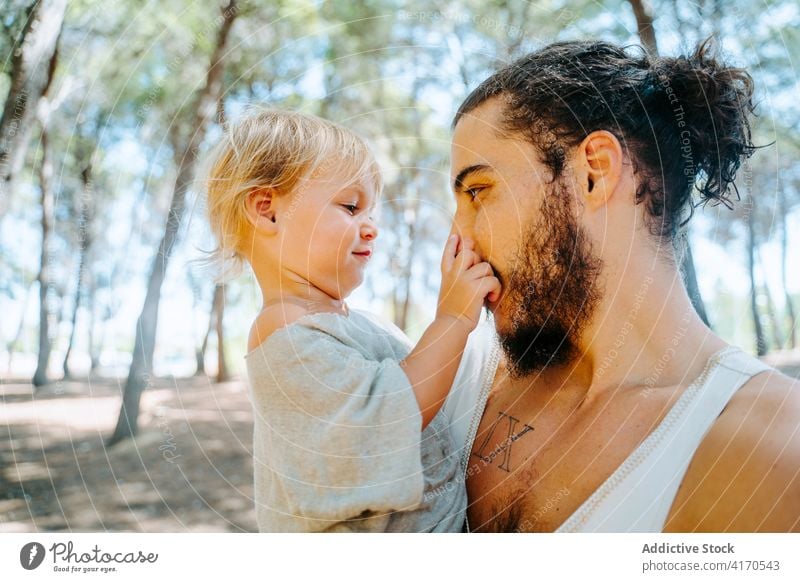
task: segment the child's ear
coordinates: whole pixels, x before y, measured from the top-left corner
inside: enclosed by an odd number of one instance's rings
[[[273,188],[267,187],[259,187],[252,190],[247,196],[245,204],[246,212],[251,222],[256,228],[269,233],[277,231],[277,224],[275,202],[275,192]]]

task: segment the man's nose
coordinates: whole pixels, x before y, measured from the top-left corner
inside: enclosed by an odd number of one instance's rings
[[[475,240],[473,233],[473,225],[466,211],[462,211],[458,206],[453,221],[450,234],[457,234],[462,238],[470,238]]]

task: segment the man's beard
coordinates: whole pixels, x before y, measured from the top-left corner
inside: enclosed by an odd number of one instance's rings
[[[524,234],[510,273],[503,282],[507,288],[502,310],[508,321],[497,331],[507,360],[507,371],[512,378],[520,378],[549,366],[570,363],[579,355],[580,340],[601,296],[598,280],[602,267],[602,260],[593,254],[588,237],[578,226],[567,191],[557,183],[545,196],[540,207],[540,221]]]

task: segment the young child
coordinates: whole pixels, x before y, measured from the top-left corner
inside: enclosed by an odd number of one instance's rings
[[[252,327],[246,359],[254,413],[255,497],[259,530],[275,532],[348,531],[462,531],[467,498],[457,455],[453,448],[445,418],[437,414],[453,382],[468,336],[477,324],[484,300],[497,301],[501,288],[488,263],[480,261],[470,242],[450,236],[441,262],[442,282],[436,317],[415,347],[396,327],[368,313],[347,308],[345,298],[361,284],[379,233],[373,216],[382,185],[379,169],[366,144],[348,129],[310,115],[268,110],[250,115],[230,129],[211,155],[207,184],[209,217],[222,259],[250,263],[263,295],[263,307]]]

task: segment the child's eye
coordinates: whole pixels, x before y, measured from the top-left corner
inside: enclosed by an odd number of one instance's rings
[[[350,214],[354,214],[357,209],[358,211],[358,206],[354,204],[343,204],[342,206],[346,209],[347,209]]]

